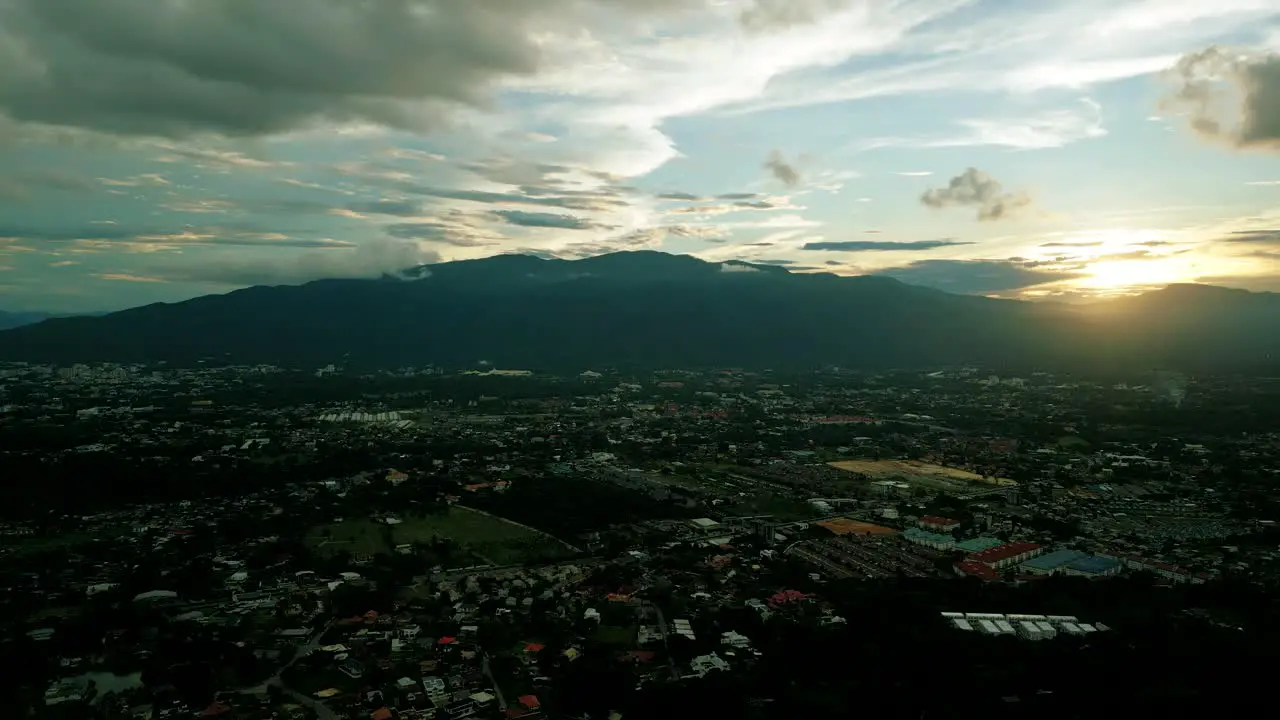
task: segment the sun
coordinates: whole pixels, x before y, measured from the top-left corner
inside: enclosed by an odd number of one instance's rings
[[[1088,274],[1075,282],[1079,287],[1102,290],[1157,286],[1190,281],[1192,277],[1184,263],[1177,262],[1172,258],[1139,260],[1104,260],[1088,264],[1083,271]]]

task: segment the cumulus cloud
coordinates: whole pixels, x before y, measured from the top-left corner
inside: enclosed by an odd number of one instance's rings
[[[885,241],[822,241],[805,243],[801,249],[820,251],[848,251],[852,252],[873,251],[905,251],[914,252],[925,251],[948,247],[971,245],[975,243],[950,239],[899,242]]]
[[[957,260],[929,259],[914,262],[904,266],[879,271],[877,274],[894,278],[906,283],[930,287],[956,293],[990,293],[1016,290],[1083,277],[1082,273],[1064,270],[1049,270],[1031,266],[1027,263],[1014,260]]]
[[[978,208],[978,221],[995,221],[1010,218],[1032,205],[1031,199],[1025,192],[1005,193],[1002,184],[992,176],[971,166],[960,175],[952,178],[946,187],[928,189],[920,197],[921,203],[934,209],[960,206]]]
[[[720,265],[720,272],[731,273],[757,273],[762,271],[760,269],[747,264],[731,262],[727,262]]]
[[[1191,129],[1201,136],[1242,149],[1280,150],[1280,54],[1247,53],[1228,50],[1214,46],[1182,57],[1173,69],[1166,74],[1172,85],[1171,92],[1161,101],[1164,111],[1183,115]]]
[[[790,188],[799,184],[801,177],[800,172],[784,158],[780,151],[773,150],[763,165],[774,178]]]

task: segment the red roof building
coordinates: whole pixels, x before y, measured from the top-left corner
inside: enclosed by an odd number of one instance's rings
[[[949,532],[959,527],[961,523],[953,519],[939,516],[927,515],[919,518],[917,524],[922,528],[936,532],[940,532],[944,533]]]
[[[1013,542],[997,546],[981,552],[971,554],[966,561],[979,563],[997,570],[1023,562],[1042,553],[1044,548],[1038,544],[1023,542]]]
[[[537,697],[533,695],[526,695],[518,698],[519,703],[526,708],[530,710],[535,710],[540,707],[540,703]]]
[[[956,565],[956,569],[962,573],[986,581],[992,581],[1000,579],[999,573],[990,567],[981,563],[970,561],[964,561]]]
[[[538,643],[528,643],[525,647],[525,652],[530,653],[538,653],[542,651],[545,647],[545,645]]]

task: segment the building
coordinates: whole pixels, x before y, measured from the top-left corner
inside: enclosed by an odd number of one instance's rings
[[[987,566],[994,570],[1000,570],[1023,562],[1042,553],[1044,548],[1038,544],[1022,542],[1014,542],[995,547],[970,555],[968,561]]]
[[[712,519],[703,517],[705,518],[696,518],[689,521],[690,525],[696,530],[703,533],[710,534],[714,533],[720,530],[722,524]]]
[[[912,543],[939,550],[950,550],[956,545],[953,536],[928,531],[917,528],[909,528],[901,534],[903,538]]]
[[[1086,553],[1074,550],[1064,549],[1050,552],[1031,559],[1021,564],[1020,570],[1026,573],[1036,575],[1048,575],[1060,572],[1067,566],[1077,561],[1089,557]]]
[[[956,520],[939,516],[927,515],[919,518],[917,524],[922,528],[926,530],[942,533],[949,533],[959,528],[961,523]]]
[[[1086,577],[1103,577],[1117,575],[1123,566],[1118,560],[1104,556],[1084,556],[1064,566],[1061,571],[1066,575]]]
[[[1005,542],[997,538],[984,536],[974,538],[956,543],[955,549],[969,554],[981,552],[1001,545]]]

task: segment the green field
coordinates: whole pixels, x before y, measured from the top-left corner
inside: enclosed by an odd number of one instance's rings
[[[391,553],[396,545],[417,542],[429,543],[438,538],[453,540],[474,556],[477,563],[507,564],[563,557],[571,552],[566,546],[549,537],[505,520],[461,507],[450,507],[447,513],[419,518],[406,518],[401,524],[389,526],[367,518],[352,519],[315,528],[310,535],[311,544],[321,553],[345,551],[354,554]],[[388,546],[386,535],[389,528],[391,542]]]

